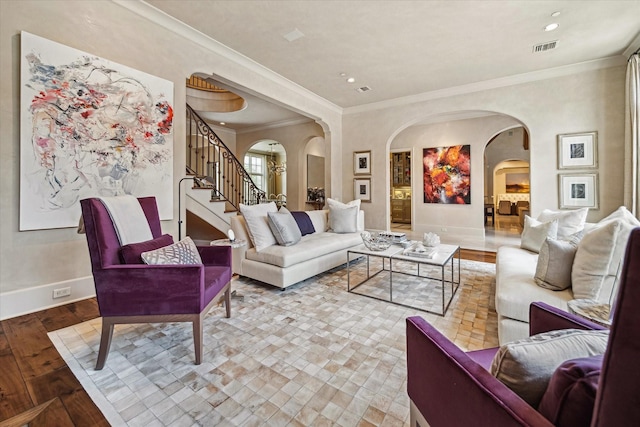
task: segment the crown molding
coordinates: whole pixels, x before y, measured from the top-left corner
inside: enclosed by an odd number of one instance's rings
[[[628,58],[640,49],[640,33],[639,33],[628,46],[623,53],[624,57]]]
[[[314,102],[322,108],[341,115],[343,111],[341,107],[273,71],[244,55],[234,50],[203,33],[193,28],[142,0],[137,1],[125,0],[110,0],[114,3],[156,24],[221,56],[278,85],[282,86],[286,89],[301,96],[307,101]]]
[[[619,54],[619,56],[611,57],[532,72],[458,86],[383,101],[345,108],[342,113],[346,115],[397,107],[437,99],[466,94],[542,80],[617,66],[625,64],[627,58]]]
[[[240,129],[235,132],[238,134],[245,134],[253,132],[266,130],[283,127],[290,126],[312,122],[315,120],[308,118],[297,118],[299,119],[294,119],[279,121],[280,122],[269,123],[265,125],[262,125]]]

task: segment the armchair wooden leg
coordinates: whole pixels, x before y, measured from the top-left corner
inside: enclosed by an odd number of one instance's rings
[[[195,364],[197,365],[201,364],[202,354],[203,329],[203,318],[205,313],[202,313],[196,317],[193,322],[193,334],[195,354]]]
[[[231,288],[229,285],[229,287],[225,292],[224,299],[225,297],[225,303],[226,317],[229,318],[231,317]]]
[[[106,361],[110,347],[111,342],[114,328],[114,324],[108,319],[103,317],[102,320],[102,330],[99,349],[98,357],[95,370],[102,370]]]

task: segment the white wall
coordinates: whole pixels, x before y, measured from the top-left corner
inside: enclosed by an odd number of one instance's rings
[[[583,72],[571,75],[460,95],[417,102],[369,111],[359,111],[345,115],[343,123],[343,137],[345,158],[354,151],[372,149],[372,203],[363,206],[367,213],[367,227],[386,229],[388,222],[388,149],[403,130],[427,118],[456,112],[473,111],[490,111],[510,117],[527,128],[530,136],[530,160],[532,191],[531,197],[532,215],[536,216],[544,208],[558,209],[558,179],[556,135],[561,133],[598,131],[599,148],[600,209],[590,211],[588,221],[596,221],[622,205],[624,116],[624,90],[625,70],[622,65],[610,68]],[[427,205],[417,202],[419,198],[414,197],[414,218],[423,228],[433,224],[455,231],[478,233],[483,229],[482,168],[482,147],[490,138],[492,125],[481,125],[492,117],[473,119],[479,125],[467,141],[461,139],[468,130],[454,128],[453,122],[436,125],[422,135],[424,139],[414,145],[418,149],[453,142],[472,143],[472,204],[467,206],[441,205]],[[353,172],[350,163],[343,164],[343,194],[351,195]],[[419,171],[422,165],[413,163],[414,170]],[[419,189],[419,183],[414,183],[414,191]]]
[[[163,231],[177,236],[177,183],[185,168],[185,127],[186,78],[197,72],[215,75],[223,81],[231,81],[298,111],[303,111],[321,122],[334,152],[341,152],[341,116],[338,108],[262,68],[234,54],[198,33],[178,27],[143,3],[133,2],[114,3],[109,1],[22,1],[2,0],[0,4],[0,165],[2,176],[0,180],[0,299],[0,319],[85,297],[93,292],[86,238],[70,228],[65,229],[19,232],[19,97],[20,31],[25,31],[148,73],[172,81],[174,85],[174,221],[163,221]],[[72,295],[67,298],[52,300],[51,289],[63,285],[72,287]],[[341,156],[336,156],[330,160],[341,170]]]

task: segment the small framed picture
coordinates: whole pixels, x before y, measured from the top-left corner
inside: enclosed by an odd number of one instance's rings
[[[589,173],[585,174],[559,174],[559,181],[560,208],[581,208],[586,207],[594,209],[598,209],[598,175],[595,173]]]
[[[558,169],[584,168],[596,168],[598,165],[597,132],[562,134],[558,135]]]
[[[354,175],[371,175],[371,151],[362,151],[360,152],[354,152]]]
[[[355,178],[354,181],[354,199],[359,199],[363,202],[371,202],[371,178]]]

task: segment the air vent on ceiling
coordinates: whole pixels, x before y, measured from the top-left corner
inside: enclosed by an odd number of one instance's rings
[[[548,51],[556,48],[558,43],[558,40],[554,40],[556,41],[552,41],[539,44],[533,46],[533,53],[538,53]]]
[[[357,88],[356,87],[356,91],[363,93],[372,90],[369,86],[365,86]]]

